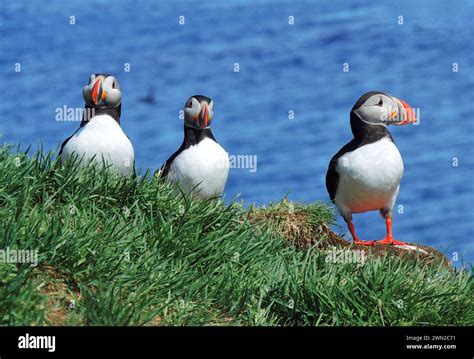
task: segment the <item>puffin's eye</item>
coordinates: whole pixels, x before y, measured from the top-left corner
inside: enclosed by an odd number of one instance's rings
[[[190,100],[187,106],[188,108],[192,108],[192,100]]]
[[[377,105],[378,106],[382,106],[383,105],[383,101],[381,97]]]

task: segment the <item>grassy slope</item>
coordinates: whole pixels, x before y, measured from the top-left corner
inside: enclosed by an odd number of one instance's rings
[[[327,227],[332,221],[332,212],[324,203],[305,206],[284,203],[265,209],[251,209],[250,215],[237,203],[226,206],[218,201],[188,201],[174,194],[169,186],[150,178],[135,182],[89,168],[75,171],[70,166],[60,170],[49,154],[36,153],[32,159],[5,146],[0,151],[0,249],[39,249],[40,266],[33,268],[27,264],[0,264],[0,325],[56,325],[60,324],[87,325],[305,325],[474,325],[474,284],[472,275],[464,271],[450,269],[441,263],[428,265],[422,261],[407,261],[391,255],[372,257],[363,265],[327,263],[325,253],[315,248],[299,249],[285,239],[278,221],[252,219],[255,213],[293,212],[305,213],[313,228]],[[322,231],[319,240],[324,241],[326,235]]]

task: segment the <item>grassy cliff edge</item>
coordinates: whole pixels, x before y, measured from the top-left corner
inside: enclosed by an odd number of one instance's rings
[[[39,151],[31,156],[5,144],[0,150],[0,250],[37,250],[38,264],[12,263],[4,258],[0,265],[0,325],[474,325],[474,284],[472,271],[456,269],[448,266],[443,255],[425,246],[423,252],[411,251],[408,255],[397,249],[364,249],[352,246],[329,229],[334,219],[332,209],[324,203],[305,205],[283,201],[266,207],[244,208],[237,202],[226,205],[217,200],[190,200],[173,192],[172,188],[147,173],[135,180],[120,178],[103,169],[99,170],[89,167],[78,170],[70,163],[62,170],[52,154]]]

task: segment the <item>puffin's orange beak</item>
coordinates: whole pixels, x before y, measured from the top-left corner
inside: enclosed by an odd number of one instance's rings
[[[97,80],[96,80],[95,84],[94,84],[92,92],[91,97],[92,100],[95,105],[99,105],[98,104],[102,98],[102,89],[101,80],[99,79]]]
[[[398,99],[396,99],[399,104],[399,112],[403,112],[402,113],[398,113],[398,116],[403,120],[399,122],[394,122],[393,124],[397,125],[401,125],[410,124],[416,123],[417,119],[415,115],[415,111],[413,109],[408,103],[401,99],[396,98]]]

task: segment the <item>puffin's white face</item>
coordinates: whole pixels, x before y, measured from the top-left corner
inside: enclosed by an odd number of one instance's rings
[[[353,112],[364,122],[369,124],[386,126],[389,124],[393,124],[398,125],[412,123],[416,121],[413,109],[404,101],[384,93],[378,92],[374,92],[357,108],[353,109]],[[358,102],[367,96],[367,93],[360,98]]]
[[[117,80],[114,76],[98,74],[92,74],[90,77],[89,84],[83,88],[83,96],[86,103],[92,107],[101,108],[107,107],[111,108],[116,107],[121,104],[121,93],[119,84]]]
[[[184,118],[186,126],[201,129],[209,128],[213,118],[213,101],[209,98],[205,96],[200,95],[196,95],[189,98],[186,102],[184,109]]]

